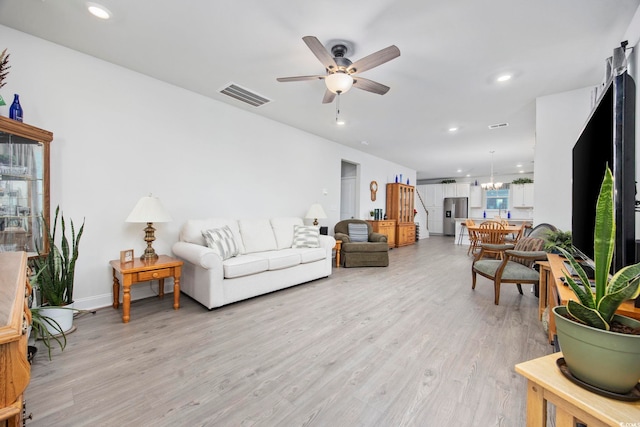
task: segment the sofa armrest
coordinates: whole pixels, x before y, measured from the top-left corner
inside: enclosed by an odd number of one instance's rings
[[[340,240],[344,243],[349,243],[351,242],[350,238],[347,234],[336,232],[335,235],[335,240]]]
[[[375,232],[372,232],[369,237],[369,242],[387,242],[387,236],[383,234]]]
[[[334,237],[326,235],[320,235],[319,237],[319,241],[320,247],[327,249],[331,249],[330,250],[334,248],[336,243],[336,239]]]
[[[201,267],[207,269],[219,268],[222,269],[222,258],[211,249],[207,247],[192,243],[184,242],[176,242],[172,248],[174,254],[184,260]]]

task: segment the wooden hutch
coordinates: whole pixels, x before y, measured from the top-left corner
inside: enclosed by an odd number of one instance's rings
[[[397,221],[395,238],[396,242],[396,247],[410,245],[415,243],[416,228],[414,220],[414,201],[415,187],[399,183],[389,183],[386,187],[386,212],[388,219],[392,219]]]

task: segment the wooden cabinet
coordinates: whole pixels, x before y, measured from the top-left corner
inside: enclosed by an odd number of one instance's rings
[[[372,220],[368,221],[372,226],[373,231],[387,236],[388,245],[391,249],[396,246],[396,230],[397,224],[396,220]]]
[[[0,252],[15,251],[26,251],[31,256],[36,255],[38,249],[48,252],[48,243],[42,222],[42,216],[49,224],[49,171],[50,143],[53,138],[53,133],[4,117],[0,117]]]
[[[415,189],[413,186],[397,183],[389,183],[386,188],[386,212],[389,219],[394,219],[397,221],[396,230],[396,247],[414,244],[415,240],[414,205],[414,197]]]
[[[27,358],[27,332],[31,317],[27,301],[31,289],[27,281],[26,269],[27,265],[27,254],[23,252],[5,252],[0,254],[0,420],[9,426],[16,426],[21,425],[23,394],[30,380],[30,365]]]
[[[526,184],[510,184],[510,192],[511,206],[512,208],[525,207],[533,207],[534,203],[534,183],[528,183]]]

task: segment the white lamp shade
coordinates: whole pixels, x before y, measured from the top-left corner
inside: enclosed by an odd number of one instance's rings
[[[168,212],[163,206],[157,197],[149,196],[145,196],[140,199],[126,219],[126,222],[137,223],[152,223],[169,222],[173,219]]]
[[[327,89],[334,93],[339,94],[337,93],[343,94],[350,90],[353,84],[353,78],[349,75],[345,73],[341,72],[337,72],[327,76],[325,79],[325,82]]]
[[[305,217],[305,218],[310,219],[322,219],[327,218],[327,216],[322,207],[320,204],[313,204],[308,211]]]

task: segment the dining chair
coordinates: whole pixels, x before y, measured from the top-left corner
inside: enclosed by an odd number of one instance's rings
[[[482,247],[485,245],[501,245],[505,243],[504,239],[505,235],[504,226],[501,222],[493,220],[489,220],[481,223],[477,230],[478,247]],[[492,251],[488,249],[484,251],[486,255],[490,255],[492,253],[496,258],[503,254],[499,251]]]
[[[505,243],[511,243],[516,244],[520,239],[523,235],[524,232],[526,228],[527,223],[523,222],[517,232],[505,237]]]
[[[515,246],[507,244],[499,245],[489,244],[481,247],[480,251],[474,259],[472,266],[472,291],[476,286],[476,279],[478,274],[493,281],[495,294],[494,303],[498,306],[500,295],[500,287],[502,283],[515,283],[519,293],[523,295],[521,284],[538,284],[540,274],[534,267],[535,261],[547,260],[547,253],[542,250],[544,243],[543,239],[532,237],[523,237]],[[493,254],[497,251],[502,252],[502,259],[486,258],[487,253]]]
[[[478,242],[477,233],[475,229],[472,228],[476,225],[474,219],[466,219],[465,224],[468,232],[469,240],[469,246],[467,255],[471,254],[475,255],[475,251],[479,248]]]

